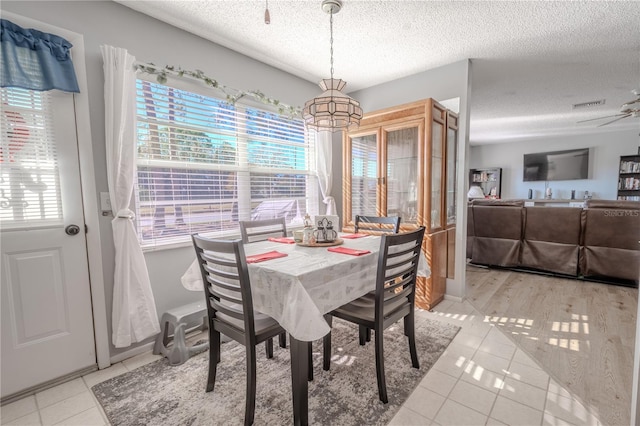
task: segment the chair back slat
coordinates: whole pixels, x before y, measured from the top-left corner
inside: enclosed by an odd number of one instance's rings
[[[391,259],[404,256],[410,253],[415,253],[415,248],[413,245],[409,246],[405,249],[402,248],[398,250],[388,254],[388,257]]]
[[[415,296],[415,288],[419,259],[425,228],[421,227],[415,231],[399,234],[384,234],[381,239],[376,285],[375,300],[376,320],[381,322],[392,312],[386,312],[385,308],[394,307],[394,312],[400,309],[412,309]],[[402,298],[406,299],[406,304],[400,302]]]
[[[214,296],[215,300],[222,302],[226,302],[228,304],[236,304],[242,306],[243,301],[241,296],[235,296],[222,292],[218,290],[212,286],[209,286],[209,290],[212,296]]]
[[[419,261],[418,256],[412,256],[411,258],[404,260],[400,262],[388,263],[385,269],[385,280],[388,281],[392,280],[398,277],[404,276],[405,274],[410,273],[415,264]]]
[[[386,217],[374,216],[356,215],[354,223],[355,233],[362,231],[382,233],[392,233],[396,234],[399,232],[401,219],[399,216],[392,216]]]
[[[271,237],[287,237],[286,223],[285,218],[281,216],[281,218],[239,222],[242,239],[243,243],[247,243],[266,240]]]
[[[215,310],[216,314],[221,313],[231,317],[238,320],[243,321],[244,319],[244,312],[240,309],[238,309],[232,306],[226,305],[219,303],[214,299],[211,299],[211,307]]]
[[[207,281],[213,286],[222,288],[229,291],[237,292],[241,292],[241,287],[237,284],[228,282],[216,279],[212,274],[207,277]]]
[[[208,283],[204,288],[209,316],[214,321],[223,321],[216,318],[217,311],[233,318],[244,322],[244,329],[247,336],[255,334],[255,329],[252,297],[245,253],[242,240],[222,240],[205,238],[195,234],[192,238],[202,276],[203,282]]]
[[[239,277],[237,272],[227,271],[222,270],[218,268],[214,268],[211,263],[207,263],[203,265],[206,271],[208,272],[209,276],[214,276],[234,282],[238,283]],[[234,267],[235,263],[229,265],[230,267]],[[221,282],[223,280],[216,280]],[[240,286],[236,284],[238,287]]]
[[[398,277],[392,281],[388,282],[385,286],[385,290],[392,293],[397,293],[397,289],[399,288],[403,288],[407,286],[407,284],[410,284],[412,278],[411,274],[406,274],[402,279],[398,279]]]
[[[223,267],[232,267],[232,268],[236,266],[235,259],[231,259],[219,257],[205,251],[202,254],[202,258],[210,265],[219,265]]]
[[[399,291],[387,292],[384,296],[384,302],[388,304],[403,297],[407,298],[409,297],[412,290],[410,286],[407,286],[403,288],[399,286],[397,286]]]

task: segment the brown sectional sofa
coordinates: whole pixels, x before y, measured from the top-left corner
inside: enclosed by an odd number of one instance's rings
[[[473,200],[469,205],[467,247],[467,255],[473,263],[484,265],[537,270],[581,278],[603,280],[617,283],[637,286],[640,275],[640,202],[622,201],[588,200],[584,208],[564,207],[524,207],[524,200]]]
[[[582,241],[580,261],[580,268],[584,276],[612,276],[624,279],[637,281],[640,273],[640,255],[639,251],[640,239],[640,202],[623,201],[611,202],[606,202],[599,200],[590,200],[582,212]]]

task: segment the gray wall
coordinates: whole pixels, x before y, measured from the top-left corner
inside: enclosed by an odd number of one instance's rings
[[[466,101],[469,95],[467,91],[467,82],[469,61],[464,60],[433,69],[351,93],[352,97],[359,101],[365,113],[393,106],[428,98],[433,98],[441,101],[459,97],[461,106]]]
[[[640,143],[638,130],[620,131],[535,139],[521,142],[470,146],[469,168],[484,168],[501,167],[503,172],[502,181],[502,198],[527,198],[529,189],[533,190],[534,198],[544,198],[545,182],[523,182],[523,154],[528,153],[554,151],[581,148],[593,148],[590,153],[590,178],[581,180],[552,181],[548,183],[554,198],[570,199],[571,190],[575,190],[578,197],[586,190],[593,194],[593,198],[606,199],[616,199],[617,191],[619,156],[636,154]]]
[[[175,65],[187,69],[200,69],[226,86],[242,89],[259,89],[269,96],[291,105],[303,105],[306,100],[318,94],[320,90],[317,86],[257,61],[139,13],[112,1],[94,1],[86,2],[68,1],[20,2],[2,1],[1,9],[84,35],[89,95],[96,190],[101,193],[107,190],[104,128],[103,65],[99,45],[107,44],[128,49],[139,61],[161,65]],[[159,316],[167,309],[202,298],[202,294],[186,291],[178,280],[194,258],[191,246],[145,253]],[[113,284],[114,252],[110,217],[100,217],[100,230],[104,267],[105,294],[110,328]],[[111,346],[111,357],[115,356],[130,348],[118,349]]]

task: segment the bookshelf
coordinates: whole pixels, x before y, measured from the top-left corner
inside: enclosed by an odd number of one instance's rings
[[[618,184],[617,199],[619,200],[640,201],[640,155],[629,155],[625,156],[621,156],[620,159]]]
[[[501,198],[501,168],[484,168],[482,169],[470,169],[469,174],[469,187],[473,186],[477,186],[481,187],[485,196],[491,196],[494,198]],[[495,190],[495,195],[491,194],[491,190]]]

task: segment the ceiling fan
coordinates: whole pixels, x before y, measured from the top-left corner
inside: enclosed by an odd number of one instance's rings
[[[640,89],[635,89],[631,91],[637,98],[623,104],[620,108],[620,112],[617,114],[595,118],[586,120],[578,121],[577,123],[589,122],[592,121],[601,120],[609,118],[617,117],[612,120],[608,121],[597,126],[597,127],[601,127],[610,124],[628,117],[640,117]]]

